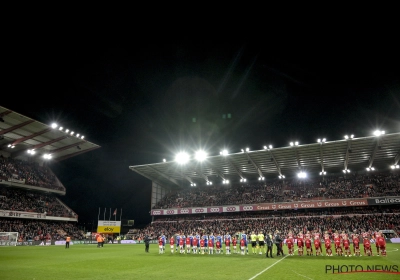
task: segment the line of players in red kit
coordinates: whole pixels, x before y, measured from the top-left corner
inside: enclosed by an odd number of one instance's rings
[[[326,256],[333,256],[332,247],[333,244],[336,256],[352,257],[351,248],[351,242],[353,245],[353,256],[361,256],[360,245],[360,239],[358,234],[351,234],[350,238],[345,232],[340,233],[336,231],[333,235],[333,241],[327,231],[324,233],[323,240],[325,248]],[[313,247],[314,246],[316,256],[323,256],[322,247],[321,234],[317,232],[312,234],[313,233],[307,232],[304,236],[301,232],[295,237],[291,231],[286,240],[286,244],[288,247],[288,254],[294,256],[294,246],[296,241],[298,249],[298,256],[303,256],[305,250],[307,256],[312,256],[314,252]],[[386,243],[385,238],[382,232],[377,231],[372,235],[372,239],[369,233],[365,232],[362,235],[362,242],[364,249],[364,255],[369,256],[373,256],[371,245],[371,241],[373,239],[376,245],[377,255],[382,254],[382,256],[386,256]]]

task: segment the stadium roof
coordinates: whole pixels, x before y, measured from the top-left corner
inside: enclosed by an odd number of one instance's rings
[[[41,156],[46,154],[50,154],[53,161],[60,161],[101,147],[100,146],[90,142],[75,133],[71,136],[71,131],[60,130],[60,127],[54,128],[50,125],[44,124],[6,108],[0,106],[0,149],[15,158],[28,156],[28,150],[35,150],[34,156]]]
[[[208,182],[219,185],[224,179],[234,183],[241,179],[254,180],[265,178],[274,178],[278,180],[278,176],[294,176],[301,172],[317,175],[321,172],[327,172],[327,175],[335,173],[365,171],[368,167],[372,171],[378,171],[387,170],[394,166],[399,164],[400,154],[400,133],[384,134],[383,135],[358,138],[349,137],[343,140],[316,143],[278,148],[267,148],[261,150],[214,156],[209,157],[201,163],[193,159],[183,166],[174,161],[143,165],[129,166],[131,170],[165,187],[186,187],[192,185],[204,185]]]

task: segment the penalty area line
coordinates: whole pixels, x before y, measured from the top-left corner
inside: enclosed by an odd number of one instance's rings
[[[265,272],[266,271],[275,265],[282,261],[289,256],[288,253],[287,255],[274,263],[263,270],[257,274],[250,278],[249,279],[249,280],[253,280],[254,279]],[[298,249],[294,250],[297,251],[297,250]]]

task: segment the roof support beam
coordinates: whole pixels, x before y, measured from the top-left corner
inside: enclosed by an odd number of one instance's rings
[[[11,145],[15,145],[14,146],[29,139],[31,139],[35,137],[48,132],[51,131],[51,128],[46,128],[48,129],[45,129],[36,133],[30,135],[22,138],[20,138],[14,141]]]
[[[400,159],[400,152],[398,152],[394,160],[394,165],[397,165]]]
[[[351,139],[346,140],[348,141],[348,143],[345,157],[344,166],[344,170],[347,170],[348,168],[349,159],[349,155],[351,152]]]
[[[140,170],[135,169],[135,167],[131,166],[130,169],[147,178],[150,180],[155,182],[161,186],[165,185],[163,184],[159,181],[149,176],[144,173],[139,171]],[[182,187],[179,184],[177,185],[180,187]],[[164,177],[163,175],[159,174]]]
[[[5,112],[0,113],[0,117],[2,117],[11,113],[13,112],[10,110],[6,110],[8,111],[3,111]]]
[[[173,178],[170,177],[163,173],[151,166],[146,166],[150,169],[158,174],[171,182],[176,185],[180,187],[181,187],[181,186],[178,181],[177,181]],[[148,178],[153,181],[156,181],[152,178],[150,178],[146,176]],[[133,168],[136,172],[140,173],[139,171]],[[142,173],[141,174],[144,176]],[[161,183],[160,185],[162,185]]]
[[[260,177],[263,178],[264,178],[264,176],[261,170],[258,166],[253,160],[248,153],[249,152],[245,152],[249,161],[251,162],[254,167],[257,171]]]
[[[371,168],[372,167],[373,163],[377,150],[381,148],[382,143],[382,139],[383,135],[379,136],[378,135],[374,148],[370,157],[368,168]]]
[[[6,129],[0,131],[0,135],[3,135],[12,131],[16,129],[20,128],[36,121],[32,120],[29,120],[27,121],[26,121],[17,125],[10,127]]]
[[[281,169],[273,154],[271,150],[269,148],[270,155],[273,160],[274,163],[277,169],[280,176],[283,176],[282,171],[281,173]]]
[[[296,148],[294,147],[295,150],[296,160],[298,167],[299,171],[301,171],[301,165],[298,152]]]
[[[320,162],[322,170],[322,174],[324,174],[324,158],[323,149],[323,145],[321,141],[320,148],[320,154],[321,162]]]
[[[241,178],[241,179],[245,179],[245,178],[242,173],[233,163],[228,157],[225,157],[225,159],[232,167]]]
[[[215,174],[216,172],[218,176],[224,180],[226,180],[226,179],[225,175],[216,168],[213,164],[209,163],[208,164],[211,168],[211,169],[215,171]]]

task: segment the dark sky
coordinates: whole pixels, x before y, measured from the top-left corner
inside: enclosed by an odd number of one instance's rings
[[[362,42],[357,40],[289,41],[282,47],[263,42],[221,42],[198,40],[174,43],[146,43],[142,40],[133,43],[110,46],[98,42],[64,41],[40,41],[26,45],[9,45],[6,64],[2,65],[6,73],[0,100],[3,106],[47,124],[54,122],[79,130],[88,141],[101,145],[100,149],[50,165],[67,189],[67,195],[63,199],[80,217],[80,223],[97,219],[98,208],[123,208],[123,219],[134,219],[137,224],[149,222],[151,181],[129,170],[127,166],[160,162],[163,158],[172,159],[175,152],[183,148],[190,152],[201,147],[216,156],[224,146],[234,153],[247,146],[256,151],[268,143],[278,147],[287,146],[289,141],[298,140],[301,144],[314,143],[318,137],[325,137],[329,140],[343,139],[343,135],[354,133],[356,137],[369,136],[376,128],[383,129],[388,133],[400,131],[400,54],[391,41],[378,45],[371,38]]]

